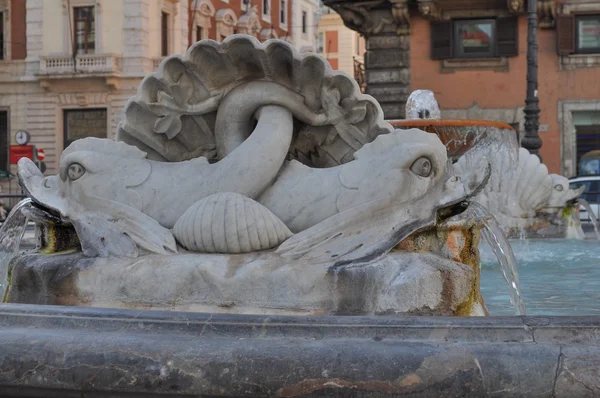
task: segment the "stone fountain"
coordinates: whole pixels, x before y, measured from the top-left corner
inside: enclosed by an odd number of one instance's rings
[[[447,221],[467,208],[468,200],[480,192],[490,175],[489,163],[482,157],[472,171],[454,172],[445,147],[437,136],[417,129],[397,130],[383,120],[380,106],[372,97],[362,94],[353,78],[332,69],[324,58],[314,54],[301,54],[279,39],[262,44],[250,36],[235,35],[222,42],[202,41],[191,47],[185,56],[169,56],[156,72],[147,76],[126,106],[115,140],[87,138],[75,142],[63,151],[57,176],[44,177],[29,159],[19,161],[19,180],[33,202],[22,211],[38,226],[39,250],[15,258],[10,265],[6,302],[124,308],[140,308],[252,314],[395,314],[486,315],[479,289],[478,220]]]
[[[485,120],[464,120],[442,119],[439,106],[432,92],[428,90],[416,90],[409,96],[406,106],[407,120],[389,121],[393,126],[399,128],[417,128],[436,134],[447,147],[449,157],[453,160],[455,170],[462,172],[475,168],[483,157],[490,162],[492,169],[490,180],[474,199],[496,217],[507,235],[511,237],[542,238],[584,238],[577,211],[578,205],[577,200],[584,188],[576,190],[570,189],[568,179],[560,175],[549,173],[547,168],[538,158],[519,146],[516,133],[512,127],[503,123]]]
[[[485,222],[473,215],[471,201],[482,196],[495,166],[484,156],[474,157],[463,140],[453,141],[460,157],[443,137],[417,129],[396,130],[382,119],[380,104],[360,92],[353,79],[330,68],[326,60],[314,54],[300,54],[284,41],[274,40],[260,45],[253,37],[233,35],[221,43],[200,41],[183,57],[169,57],[143,83],[127,107],[115,141],[94,139],[78,140],[63,152],[57,176],[44,177],[28,159],[19,162],[19,180],[30,197],[15,207],[0,231],[0,270],[5,303],[0,308],[0,396],[40,397],[91,396],[154,397],[195,396],[263,397],[334,396],[479,396],[508,393],[512,396],[590,396],[597,392],[600,321],[575,319],[412,316],[407,315],[484,315],[486,311],[479,290],[479,237]],[[39,247],[32,252],[16,254],[27,219],[35,222]]]

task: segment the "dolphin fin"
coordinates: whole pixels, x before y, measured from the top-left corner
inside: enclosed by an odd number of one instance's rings
[[[84,211],[70,217],[81,243],[84,255],[101,257],[116,256],[137,257],[139,253],[138,247],[157,254],[165,254],[177,252],[175,240],[171,232],[162,226],[155,220],[136,209],[118,202],[94,196],[85,196],[82,201],[86,209],[94,209],[90,211]]]
[[[315,264],[334,262],[333,267],[345,265],[369,263],[378,259],[384,255],[401,241],[418,229],[435,223],[435,217],[415,219],[415,215],[399,206],[382,206],[386,201],[379,200],[370,202],[341,212],[291,237],[280,245],[276,252],[282,256]]]

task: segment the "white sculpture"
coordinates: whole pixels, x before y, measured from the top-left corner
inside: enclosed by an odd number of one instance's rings
[[[525,148],[518,148],[518,163],[514,165],[507,165],[499,171],[493,170],[489,182],[479,194],[475,200],[487,208],[505,228],[525,228],[531,226],[537,213],[558,213],[582,193],[583,189],[573,190],[569,188],[568,180],[564,177],[554,174],[549,174],[546,166],[542,164],[537,156],[530,154]],[[469,158],[465,156],[459,159],[455,166],[456,170],[463,171],[469,168]],[[494,170],[495,165],[502,166],[502,159],[494,160],[491,154],[486,154],[490,160]]]
[[[437,100],[436,100],[433,92],[429,90],[415,90],[410,95],[407,100],[405,107],[405,116],[407,120],[418,119],[441,119],[441,112]]]
[[[492,169],[489,181],[475,199],[497,218],[501,225],[508,230],[515,228],[519,229],[531,227],[534,223],[536,215],[543,214],[557,216],[582,193],[584,188],[576,190],[569,189],[568,180],[562,176],[548,173],[547,167],[541,163],[538,157],[529,153],[526,149],[520,147],[514,135],[499,135],[501,131],[486,131],[486,127],[482,125],[479,130],[467,130],[463,143],[472,140],[470,147],[458,160],[454,165],[459,174],[475,169],[482,158],[489,161]],[[415,90],[410,95],[405,107],[406,119],[440,119],[439,107],[433,93],[428,90]]]
[[[383,121],[380,107],[371,97],[361,94],[356,82],[345,74],[332,70],[325,59],[315,54],[299,54],[286,42],[275,40],[262,44],[248,36],[233,35],[221,44],[210,41],[198,42],[184,57],[172,56],[163,62],[158,72],[145,77],[136,95],[128,102],[116,141],[89,138],[74,142],[61,156],[59,175],[44,178],[32,162],[24,158],[18,163],[21,184],[37,204],[35,214],[42,220],[73,224],[86,256],[138,256],[141,249],[152,253],[165,254],[178,251],[175,241],[186,250],[221,253],[243,253],[274,248],[283,256],[317,262],[355,263],[376,260],[413,232],[464,209],[461,202],[476,194],[490,175],[485,159],[472,173],[454,177],[444,146],[435,135],[416,130],[394,130]]]

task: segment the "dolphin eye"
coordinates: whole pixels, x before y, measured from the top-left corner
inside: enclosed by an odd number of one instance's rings
[[[410,170],[414,173],[422,177],[430,177],[432,170],[432,164],[430,160],[426,157],[420,157],[411,165]]]
[[[562,189],[564,189],[562,185],[558,184],[554,186],[555,189],[560,192],[564,190]]]
[[[78,179],[85,174],[86,170],[85,169],[81,164],[77,163],[72,163],[68,168],[67,172],[68,176],[71,181],[74,181]]]

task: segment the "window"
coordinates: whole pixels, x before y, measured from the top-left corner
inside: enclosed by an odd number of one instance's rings
[[[87,109],[83,110],[64,110],[64,148],[67,148],[75,140],[88,137],[107,138],[107,113],[106,109]]]
[[[286,17],[287,11],[287,4],[286,0],[280,0],[280,25],[284,25],[284,27],[287,23],[287,19]]]
[[[514,56],[518,55],[518,29],[516,16],[509,18],[437,21],[431,23],[431,59],[465,59],[490,58]]]
[[[575,49],[577,53],[600,53],[600,15],[587,15],[583,16],[575,16],[576,28],[576,47]]]
[[[0,12],[0,60],[4,59],[4,13]],[[0,167],[2,166],[0,163]]]
[[[169,14],[165,12],[161,12],[161,56],[168,56],[169,52],[169,48],[168,44],[169,40],[169,28],[168,24],[169,20]]]
[[[454,56],[457,58],[492,58],[495,54],[494,48],[495,36],[495,20],[464,20],[462,21],[455,21],[454,26],[454,31],[453,44],[455,49]]]
[[[202,40],[203,36],[203,28],[201,26],[197,25],[196,28],[196,41],[198,41]]]
[[[307,13],[306,11],[302,11],[302,34],[307,34]]]
[[[86,7],[76,7],[73,9],[74,13],[74,27],[75,33],[74,54],[93,54],[95,51],[95,10],[94,6],[88,6]]]
[[[270,0],[263,0],[262,5],[263,3],[262,12],[263,16],[268,17],[270,17]]]
[[[557,51],[559,55],[580,54],[600,54],[600,14],[588,14],[586,15],[558,15],[556,18],[557,36]],[[569,64],[572,63],[577,64],[576,60],[570,60],[566,57],[561,62]],[[587,65],[583,64],[580,66],[598,66],[598,63]]]

